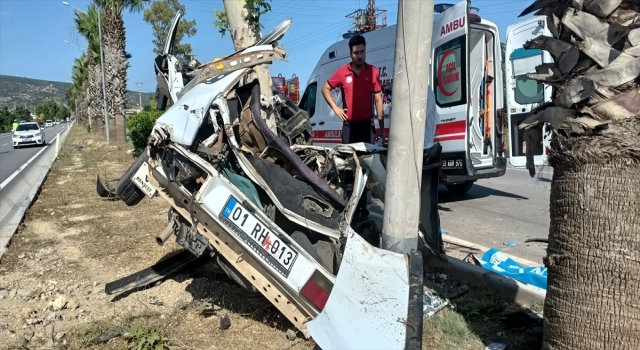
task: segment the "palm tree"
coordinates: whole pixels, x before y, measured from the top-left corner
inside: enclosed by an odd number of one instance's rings
[[[109,116],[114,116],[115,120],[113,129],[110,122],[110,135],[114,138],[116,143],[121,144],[126,142],[125,116],[124,111],[126,106],[127,82],[127,69],[129,65],[125,51],[126,39],[124,24],[122,13],[124,9],[130,12],[138,12],[142,10],[147,0],[95,0],[95,3],[104,10],[104,21],[102,21],[102,26],[104,49],[105,71],[108,100],[108,110]]]
[[[78,32],[86,38],[88,42],[88,72],[89,88],[88,111],[92,131],[97,132],[102,135],[104,134],[103,95],[102,86],[102,79],[100,63],[100,45],[99,30],[98,26],[99,22],[98,15],[103,16],[103,12],[94,5],[88,8],[87,13],[76,11],[75,21]]]
[[[89,60],[85,54],[75,60],[72,75],[72,87],[69,89],[68,98],[73,101],[72,103],[76,111],[76,117],[78,122],[84,124],[88,122],[87,104],[89,92],[88,85],[88,68]]]
[[[640,55],[640,2],[636,0],[538,0],[523,12],[547,16],[553,37],[539,37],[525,44],[526,49],[545,49],[554,57],[555,63],[541,65],[529,77],[554,86],[553,101],[539,107],[519,126],[525,129],[528,153],[540,139],[540,130],[544,122],[550,122],[554,130],[548,162],[554,169],[550,195],[550,223],[547,256],[544,260],[548,270],[548,284],[544,310],[543,349],[640,349]],[[535,171],[532,154],[527,154],[527,165],[533,177]]]

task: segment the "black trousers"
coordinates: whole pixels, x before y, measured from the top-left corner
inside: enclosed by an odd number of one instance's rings
[[[343,122],[342,133],[342,144],[365,142],[363,143],[375,143],[375,130],[372,118],[364,121],[348,122]],[[357,205],[357,211],[361,213],[368,213],[366,206],[367,202],[368,190],[366,186]]]

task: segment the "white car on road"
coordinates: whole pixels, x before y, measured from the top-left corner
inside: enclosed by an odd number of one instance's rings
[[[47,120],[45,124],[45,127],[53,127],[53,122],[51,120]]]
[[[37,122],[29,122],[25,123],[20,123],[17,127],[12,136],[13,140],[13,145],[14,149],[21,146],[34,145],[45,145],[45,135],[43,130],[42,130]]]

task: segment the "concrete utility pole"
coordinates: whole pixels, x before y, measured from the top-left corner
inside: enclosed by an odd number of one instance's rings
[[[139,108],[140,112],[142,110],[141,93],[141,86],[144,84],[141,82],[138,82],[134,83],[138,86],[139,98]]]
[[[245,7],[246,3],[245,0],[223,0],[224,5],[229,25],[228,31],[231,36],[236,51],[244,49],[255,44],[260,37],[260,33],[259,28],[250,27],[249,23],[247,19],[248,12]],[[267,65],[264,64],[254,67],[255,76],[250,77],[251,80],[255,78],[259,79],[261,95],[265,96],[267,100],[271,100],[273,96],[272,89],[272,79]],[[274,117],[267,115],[267,112],[262,108],[262,116],[271,130],[276,132],[276,122]]]
[[[419,1],[399,0],[394,65],[393,88],[393,107],[391,111],[386,185],[385,190],[385,205],[382,238],[382,248],[401,253],[406,253],[417,248],[420,205],[420,200],[425,126],[427,106],[427,95],[433,23],[434,0]]]

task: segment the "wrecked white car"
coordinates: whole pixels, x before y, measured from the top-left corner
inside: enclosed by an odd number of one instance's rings
[[[212,256],[230,278],[243,287],[262,294],[298,329],[322,348],[360,348],[375,349],[420,348],[422,333],[422,255],[417,251],[404,255],[380,249],[380,233],[375,223],[366,217],[354,217],[355,207],[366,185],[376,197],[384,199],[385,163],[386,149],[371,144],[349,144],[328,148],[313,146],[311,127],[307,113],[288,100],[276,96],[271,101],[260,95],[259,81],[251,78],[254,65],[286,57],[284,50],[271,44],[284,33],[272,32],[265,37],[273,39],[200,67],[196,76],[176,95],[172,105],[157,121],[149,138],[149,146],[119,181],[114,194],[128,205],[136,205],[145,196],[163,198],[171,206],[168,227],[155,238],[160,245],[172,237],[186,250],[174,258],[165,260],[146,273],[138,273],[106,285],[107,293],[112,294],[150,283],[180,269],[199,256]],[[263,108],[276,120],[277,131],[273,132],[261,116]],[[98,192],[105,196],[111,195],[98,180]]]

